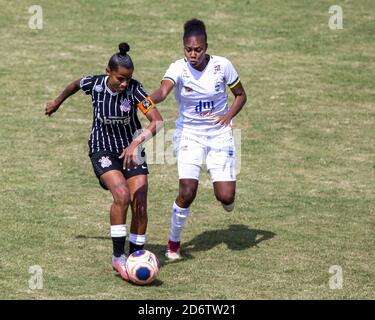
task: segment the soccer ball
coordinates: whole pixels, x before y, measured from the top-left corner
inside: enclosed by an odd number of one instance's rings
[[[127,259],[125,267],[131,281],[136,284],[141,285],[146,285],[152,283],[156,278],[158,274],[159,270],[159,261],[155,254],[147,250],[138,250],[131,254]]]

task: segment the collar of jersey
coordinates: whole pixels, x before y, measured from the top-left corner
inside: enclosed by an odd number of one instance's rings
[[[108,86],[107,85],[107,80],[109,76],[106,76],[104,80],[105,88],[107,92],[113,96],[119,95],[118,94],[118,92],[112,92]]]
[[[210,54],[209,56],[210,58],[207,64],[203,70],[201,71],[197,70],[192,66],[191,66],[189,62],[186,58],[186,56],[184,59],[188,66],[195,72],[202,74],[206,71],[209,65],[213,59],[213,58]]]

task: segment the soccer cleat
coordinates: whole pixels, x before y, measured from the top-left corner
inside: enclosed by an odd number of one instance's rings
[[[112,266],[113,270],[117,271],[120,275],[125,281],[129,281],[129,277],[125,266],[127,258],[124,254],[119,257],[112,256]]]
[[[170,261],[177,261],[182,259],[182,257],[180,253],[180,242],[176,242],[169,240],[167,247],[166,253],[165,254],[166,258]]]
[[[228,212],[230,212],[234,209],[235,203],[234,201],[232,204],[226,205],[222,203],[223,208]]]

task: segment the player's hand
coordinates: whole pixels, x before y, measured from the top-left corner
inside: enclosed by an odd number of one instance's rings
[[[138,149],[138,145],[132,142],[127,148],[125,148],[119,157],[119,159],[124,159],[123,162],[123,168],[130,168],[130,167],[135,165],[138,163],[137,158],[138,160],[137,153]]]
[[[50,116],[55,112],[56,112],[60,105],[61,104],[59,104],[54,100],[47,102],[45,109],[45,114],[49,116]]]
[[[223,114],[225,115],[219,115],[212,118],[214,124],[219,124],[223,126],[228,126],[232,127],[231,123],[232,117],[231,117],[227,114]]]

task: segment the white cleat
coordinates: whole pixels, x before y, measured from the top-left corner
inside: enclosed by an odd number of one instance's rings
[[[182,257],[180,253],[180,249],[179,249],[176,251],[172,251],[171,249],[167,248],[167,250],[165,254],[166,258],[170,261],[177,261],[182,259]]]
[[[126,270],[126,266],[125,268],[127,257],[124,255],[122,255],[119,257],[112,256],[112,266],[113,270],[117,272],[125,281],[129,281],[129,277]]]
[[[234,211],[233,210],[235,206],[235,202],[232,202],[234,203],[228,205],[222,204],[223,208],[228,212]]]

